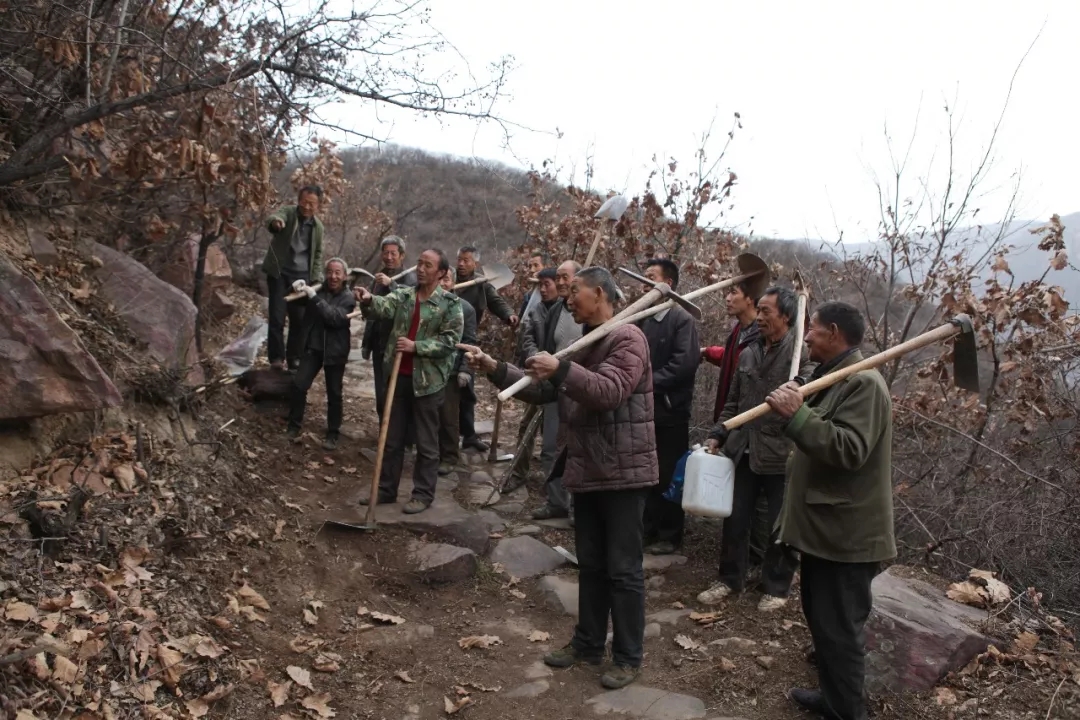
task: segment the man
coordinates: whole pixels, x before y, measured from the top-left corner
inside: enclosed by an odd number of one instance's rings
[[[299,440],[306,403],[307,393],[320,369],[323,371],[327,396],[327,429],[323,445],[326,450],[336,450],[342,418],[342,394],[344,373],[350,350],[351,340],[349,313],[355,308],[355,301],[345,284],[349,266],[340,258],[333,258],[325,265],[325,282],[317,292],[302,279],[296,280],[292,288],[294,292],[304,292],[307,297],[303,318],[299,325],[290,325],[290,336],[295,332],[303,341],[303,351],[290,394],[290,408],[287,433],[290,439]]]
[[[759,340],[760,333],[756,323],[758,298],[752,295],[749,284],[735,285],[725,294],[726,313],[737,320],[724,345],[702,348],[702,359],[721,368],[714,406],[713,423],[718,419],[724,408],[741,351]],[[760,497],[752,524],[750,547],[750,562],[757,566],[763,559],[772,527],[768,523],[768,504],[765,497]]]
[[[579,620],[571,643],[543,657],[546,665],[566,668],[580,662],[599,665],[604,655],[609,616],[613,625],[612,665],[601,677],[602,686],[612,689],[626,686],[637,677],[642,657],[645,607],[642,538],[642,518],[648,490],[657,483],[657,463],[654,442],[652,381],[647,342],[640,328],[625,324],[587,348],[573,362],[542,352],[527,360],[525,373],[539,381],[516,396],[530,403],[544,404],[557,400],[566,444],[564,484],[575,496],[577,518],[575,538],[579,569]],[[591,330],[612,317],[617,288],[609,271],[592,266],[575,276],[568,305],[577,321]],[[466,353],[475,369],[484,371],[497,386],[505,388],[522,377],[522,371],[473,348]]]
[[[305,313],[304,306],[289,303],[284,299],[297,279],[309,284],[316,284],[322,281],[323,225],[317,217],[322,191],[318,186],[305,186],[299,190],[297,205],[283,207],[267,219],[267,228],[273,235],[261,268],[267,277],[268,293],[268,355],[272,368],[283,369],[287,365],[290,371],[296,371],[304,345],[299,328]],[[284,338],[284,327],[287,316],[290,330],[287,347]]]
[[[680,505],[664,499],[663,495],[672,481],[676,465],[689,446],[689,427],[694,395],[694,384],[699,361],[699,334],[694,318],[677,306],[657,314],[638,323],[648,341],[650,352],[655,410],[655,432],[659,471],[659,484],[650,491],[644,515],[645,551],[651,554],[672,554],[681,546],[684,524],[684,514]],[[679,280],[679,267],[670,259],[653,258],[648,262],[644,275],[654,282],[665,283],[675,290]]]
[[[359,286],[354,292],[366,319],[390,319],[393,323],[383,360],[386,366],[391,366],[396,352],[402,355],[392,406],[377,497],[365,497],[360,502],[395,503],[403,467],[405,445],[410,428],[415,433],[416,455],[413,477],[412,497],[402,510],[408,514],[420,513],[429,507],[434,498],[439,460],[439,411],[455,360],[456,346],[463,334],[463,318],[460,299],[440,288],[440,281],[449,271],[449,260],[441,250],[429,249],[422,252],[417,263],[417,287],[399,287],[387,295],[377,296]]]
[[[864,370],[804,400],[796,383],[787,383],[769,394],[766,402],[785,422],[783,430],[796,446],[787,466],[788,486],[780,518],[779,541],[802,552],[801,591],[803,609],[814,644],[820,690],[791,689],[788,696],[802,707],[833,719],[862,720],[867,716],[864,697],[865,655],[864,627],[872,605],[871,583],[882,563],[896,556],[893,522],[891,467],[892,422],[890,393],[881,375],[875,370]],[[812,380],[862,361],[860,349],[866,326],[857,309],[846,303],[832,302],[821,305],[810,321],[806,335],[812,361],[819,362]]]
[[[461,394],[473,394],[473,373],[468,363],[464,362],[464,351],[456,350],[450,379],[446,384],[442,406],[440,412],[439,443],[440,461],[438,472],[440,476],[449,475],[460,463],[459,436],[459,407]],[[471,345],[476,345],[476,315],[469,303],[459,303],[463,314],[463,331],[461,343]],[[445,292],[452,293],[455,281],[452,269],[440,280],[440,285]]]
[[[371,358],[376,399],[376,408],[380,421],[384,412],[386,389],[386,373],[388,369],[384,367],[383,360],[389,336],[392,329],[393,320],[373,321],[366,322],[361,343],[361,352],[364,359]],[[380,244],[380,252],[382,267],[372,282],[370,290],[376,296],[388,295],[399,287],[406,286],[415,287],[417,283],[416,272],[409,272],[397,282],[390,279],[401,272],[406,249],[405,243],[400,237],[392,235],[383,239]]]
[[[722,423],[762,403],[770,392],[788,381],[795,345],[796,295],[788,288],[770,287],[758,302],[757,322],[761,337],[741,353],[725,407],[707,441],[711,452],[722,451],[736,465],[732,514],[723,521],[718,581],[697,597],[704,604],[716,604],[732,593],[744,591],[749,561],[749,542],[756,501],[762,494],[766,497],[768,509],[767,528],[773,528],[783,503],[785,479],[784,472],[792,442],[781,434],[784,423],[777,415],[770,415],[756,422],[728,432]],[[797,564],[794,554],[776,543],[767,543],[762,565],[761,580],[764,593],[758,604],[758,611],[770,612],[784,607]],[[808,350],[802,349],[798,377],[805,378],[813,369]]]
[[[507,303],[489,283],[481,283],[462,290],[459,296],[461,300],[471,305],[475,311],[478,328],[483,319],[485,311],[489,309],[501,320],[511,327],[516,328],[519,322],[519,316],[514,314]],[[470,447],[482,453],[488,450],[487,444],[480,440],[475,431],[475,397],[465,396],[461,398],[460,413],[460,431],[463,437],[462,448]],[[480,261],[480,252],[475,246],[463,246],[458,251],[456,267],[458,284],[474,280]]]
[[[545,252],[541,250],[533,250],[526,263],[526,281],[537,277],[539,272],[545,268],[551,267],[551,257]],[[519,318],[525,321],[525,312],[536,291],[535,287],[524,294],[521,306],[518,313]]]
[[[521,320],[521,345],[518,362],[523,365],[527,359],[547,348],[546,321],[549,312],[559,300],[556,283],[557,273],[553,268],[543,268],[537,272],[538,284],[534,292],[538,293],[538,300]],[[541,469],[545,476],[552,470],[556,457],[556,436],[558,428],[557,407],[552,403],[542,408],[532,406],[519,425],[517,440],[518,447],[522,445],[527,427],[535,412],[543,412],[543,441],[541,455]],[[528,438],[522,458],[517,461],[510,481],[507,486],[511,490],[521,486],[528,475],[535,434]]]

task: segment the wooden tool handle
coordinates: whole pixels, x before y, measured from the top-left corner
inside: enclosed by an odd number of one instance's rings
[[[800,394],[804,399],[815,393],[828,388],[864,370],[877,368],[913,351],[950,338],[962,331],[959,326],[949,323],[835,372],[830,373],[801,387]],[[724,428],[730,431],[768,414],[772,410],[766,402],[738,415],[723,423]]]
[[[306,293],[302,291],[292,293],[286,296],[286,301],[293,301],[301,298],[306,296]],[[317,292],[322,287],[321,283],[310,286]]]
[[[494,464],[498,459],[498,445],[501,426],[502,403],[497,401],[494,418],[490,444],[489,449],[488,462]]]
[[[453,286],[453,290],[456,291],[460,289],[468,288],[481,283],[487,282],[488,278],[485,277],[467,281],[457,284]]]
[[[604,225],[606,221],[601,221],[600,225],[595,232],[594,237],[582,269],[587,268],[592,266],[592,262],[595,256],[603,231]]]
[[[802,348],[804,340],[805,326],[805,317],[807,301],[807,295],[803,292],[798,293],[795,334],[790,371],[789,374],[789,380],[793,380],[797,377],[801,362]]]
[[[415,271],[417,266],[415,265],[410,267],[395,275],[390,278],[393,282],[399,280],[411,272]]]
[[[396,352],[387,387],[387,391],[378,442],[376,459],[370,489],[369,502],[365,522],[369,527],[375,524],[375,510],[378,503],[378,490],[392,408],[402,357],[402,352]]]
[[[682,297],[687,300],[692,300],[703,295],[733,286],[761,273],[750,273],[731,278],[687,293]],[[671,308],[677,304],[673,301],[669,300],[632,314],[626,318],[629,323],[635,323]]]

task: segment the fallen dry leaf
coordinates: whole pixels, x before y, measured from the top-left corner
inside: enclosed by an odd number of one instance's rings
[[[72,605],[73,599],[71,595],[64,595],[53,598],[43,598],[38,604],[38,609],[50,612],[61,610]]]
[[[688,636],[683,634],[679,634],[674,637],[675,643],[685,650],[697,650],[701,649],[702,645]]]
[[[183,654],[168,647],[163,644],[157,647],[156,652],[156,659],[161,666],[163,671],[162,676],[166,685],[174,689],[178,684],[182,676],[187,669],[183,662]]]
[[[36,608],[31,605],[17,600],[10,599],[5,606],[5,618],[10,621],[23,622],[35,621],[39,618],[39,614]]]
[[[531,642],[544,642],[549,641],[551,637],[550,633],[537,630],[534,630],[529,634],[528,639]]]
[[[209,710],[209,704],[201,698],[196,698],[194,699],[185,701],[185,706],[192,717],[199,718],[208,714]]]
[[[318,624],[318,616],[313,612],[306,608],[303,611],[303,620],[306,624],[313,625]]]
[[[323,640],[302,635],[298,635],[290,641],[289,646],[294,653],[301,654],[305,653],[310,650],[318,647],[325,643]]]
[[[314,660],[312,666],[317,671],[327,673],[332,673],[339,670],[344,659],[339,655],[335,653],[319,653]]]
[[[398,679],[406,683],[414,683],[415,681],[409,676],[408,672],[404,671],[399,671],[394,674]]]
[[[371,619],[379,623],[396,625],[406,623],[405,619],[401,617],[373,611],[369,613]]]
[[[224,654],[227,650],[219,645],[211,638],[206,637],[200,640],[194,649],[194,653],[202,657],[213,659],[217,658]]]
[[[699,612],[691,612],[688,619],[703,625],[710,625],[717,622],[721,618],[721,614],[718,610],[717,612],[707,612],[703,613]]]
[[[131,689],[130,694],[139,701],[146,703],[150,703],[154,702],[155,693],[162,683],[156,680],[152,680],[145,683],[138,685]]]
[[[524,599],[527,597],[525,593],[519,590],[515,589],[511,589],[507,592],[517,599]]]
[[[272,681],[268,681],[267,688],[275,708],[284,705],[288,700],[289,692],[292,686],[292,682],[288,681],[281,683],[276,683]]]
[[[271,540],[277,541],[282,539],[282,533],[286,525],[286,520],[278,520],[275,524],[274,534]]]
[[[262,595],[245,583],[237,592],[238,597],[246,602],[250,605],[256,608],[267,611],[271,609],[269,605]]]
[[[671,606],[675,609],[683,609],[685,608],[684,604],[678,601],[674,601]]]
[[[208,703],[214,703],[230,695],[235,688],[235,684],[231,684],[219,685],[209,692],[203,695],[202,699]]]
[[[467,696],[462,697],[454,701],[444,695],[444,709],[447,715],[452,715],[456,713],[473,702],[471,698]]]
[[[950,688],[940,687],[935,689],[934,697],[937,704],[941,706],[949,706],[954,705],[959,701],[956,695]]]
[[[313,711],[318,714],[320,718],[333,718],[337,713],[329,707],[330,695],[326,693],[308,696],[301,701],[301,705],[305,708]]]
[[[45,652],[41,652],[28,660],[27,664],[32,673],[40,680],[48,680],[53,672],[49,668]]]
[[[732,661],[725,657],[720,657],[718,664],[720,669],[725,672],[730,672],[735,670],[736,668],[735,664]]]
[[[500,686],[485,686],[475,682],[468,682],[464,684],[468,686],[482,692],[497,692],[501,691],[502,687]],[[467,689],[464,694],[468,694]]]
[[[488,635],[470,636],[459,639],[458,644],[461,649],[466,649],[477,648],[488,649],[493,645],[502,644],[501,640],[498,636]]]
[[[1011,654],[1024,655],[1031,653],[1039,641],[1039,636],[1035,633],[1026,631],[1019,634],[1014,641],[1010,650]]]
[[[978,607],[985,607],[988,600],[988,596],[983,588],[969,581],[959,582],[950,585],[945,595],[950,599],[957,602]]]
[[[286,671],[290,678],[300,686],[308,689],[314,691],[312,684],[311,686],[310,672],[305,669],[295,666],[287,666]]]
[[[57,655],[54,660],[53,679],[63,683],[70,684],[74,684],[79,669],[77,665],[61,655]]]

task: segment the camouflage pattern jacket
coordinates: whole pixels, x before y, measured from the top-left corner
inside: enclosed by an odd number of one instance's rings
[[[452,371],[457,355],[456,344],[460,342],[463,334],[463,315],[460,298],[438,287],[432,295],[420,304],[420,321],[415,339],[416,349],[413,365],[413,386],[415,396],[422,397],[443,391]],[[400,287],[385,295],[372,297],[370,304],[360,306],[365,320],[391,320],[392,325],[384,353],[384,366],[389,368],[393,361],[396,342],[399,337],[407,337],[416,301],[416,287]]]

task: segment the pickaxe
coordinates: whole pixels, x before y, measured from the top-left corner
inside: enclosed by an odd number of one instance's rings
[[[955,337],[953,352],[954,384],[964,390],[979,393],[978,359],[972,320],[966,315],[957,315],[944,325],[854,364],[803,385],[799,390],[804,399],[864,370],[877,368],[918,349]],[[729,431],[768,414],[772,410],[767,403],[763,403],[730,419],[722,425]]]
[[[593,217],[602,220],[597,228],[583,267],[591,267],[596,252],[607,220],[617,222],[625,211],[629,204],[629,200],[621,195],[615,195],[604,202]]]
[[[658,283],[640,298],[599,327],[554,355],[557,358],[562,359],[600,340],[619,326],[635,322],[660,312],[677,304],[692,307],[700,318],[700,311],[689,300],[693,298],[743,282],[750,281],[763,286],[768,282],[768,266],[759,258],[751,254],[742,254],[737,261],[742,272],[739,276],[704,287],[680,297],[664,283]],[[534,381],[531,377],[526,376],[498,394],[498,399],[505,402]],[[658,299],[667,298],[665,302],[653,305]]]
[[[374,280],[374,274],[363,268],[353,268],[349,270],[350,282],[354,285],[360,276],[366,276]],[[305,292],[295,292],[286,296],[286,301],[293,301],[305,296]],[[322,282],[311,286],[316,291],[322,288]],[[395,279],[400,276],[395,276]]]
[[[513,274],[507,265],[500,264],[492,264],[485,267],[485,275],[472,280],[457,284],[452,288],[455,290],[473,286],[481,283],[490,282],[496,289],[500,289],[510,283],[513,279]],[[346,316],[351,319],[360,315],[361,311],[358,308]],[[412,271],[410,269],[390,279],[395,280],[401,277],[406,273]]]
[[[795,334],[791,365],[789,373],[789,380],[793,380],[797,377],[800,365],[805,333],[805,323],[808,298],[808,291],[800,273],[796,270],[793,276],[793,283],[797,297],[797,308],[795,320]]]
[[[668,295],[671,301],[678,305],[688,312],[696,320],[701,320],[701,310],[695,305],[688,300],[677,294],[672,291]],[[629,276],[650,287],[654,288],[663,283],[658,283],[628,269],[620,267],[618,271]]]

